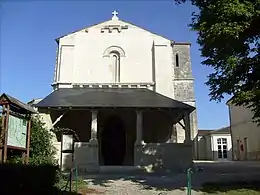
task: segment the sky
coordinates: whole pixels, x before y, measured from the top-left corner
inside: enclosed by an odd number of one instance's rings
[[[189,4],[179,5],[175,5],[172,0],[152,0],[140,1],[136,0],[126,1],[84,1],[2,1],[0,9],[0,25],[1,29],[0,34],[0,92],[9,94],[27,103],[34,98],[42,98],[48,95],[52,90],[51,84],[53,81],[56,51],[57,45],[54,39],[71,32],[101,22],[111,19],[113,10],[119,11],[118,17],[124,21],[128,21],[144,28],[173,40],[181,42],[191,42],[191,55],[193,75],[195,79],[195,91],[197,111],[198,125],[198,129],[217,129],[229,125],[229,117],[225,99],[220,103],[210,101],[209,92],[209,88],[204,84],[207,80],[207,75],[213,71],[209,68],[201,65],[202,59],[200,55],[199,46],[196,42],[197,36],[196,32],[190,30],[187,24],[191,23],[191,15],[193,11],[197,11],[196,7]]]

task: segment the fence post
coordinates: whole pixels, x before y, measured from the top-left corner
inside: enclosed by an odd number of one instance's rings
[[[187,195],[191,195],[191,178],[192,168],[189,168],[187,171]]]

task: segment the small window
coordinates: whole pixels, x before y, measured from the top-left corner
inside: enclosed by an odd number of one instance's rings
[[[222,144],[227,144],[227,139],[226,138],[222,138]]]
[[[179,55],[177,54],[175,55],[176,67],[179,67]]]

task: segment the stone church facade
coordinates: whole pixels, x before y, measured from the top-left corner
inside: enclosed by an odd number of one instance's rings
[[[192,164],[192,159],[196,157],[197,118],[190,54],[190,43],[181,43],[164,38],[128,22],[122,21],[118,17],[114,11],[112,19],[77,31],[56,39],[58,45],[53,88],[53,92],[34,105],[41,114],[45,113],[45,121],[49,124],[49,128],[58,127],[74,129],[78,137],[75,144],[74,165],[70,163],[71,154],[63,154],[59,159],[60,165],[64,168],[77,165],[82,172],[98,171],[104,166],[130,166],[142,168],[149,171],[162,170],[184,170]],[[60,150],[60,135],[55,135],[54,145]]]

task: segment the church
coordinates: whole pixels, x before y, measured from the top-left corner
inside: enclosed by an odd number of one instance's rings
[[[106,167],[131,167],[140,169],[150,172],[162,170],[167,171],[183,171],[192,165],[192,160],[196,158],[197,136],[197,123],[196,108],[190,54],[190,43],[180,42],[168,39],[129,22],[119,19],[118,13],[114,11],[111,19],[82,29],[63,36],[56,39],[57,47],[56,63],[54,73],[53,91],[44,98],[34,104],[40,114],[44,115],[50,129],[54,127],[69,128],[75,131],[78,138],[75,143],[74,156],[74,166],[78,167],[81,172],[97,172]],[[64,169],[70,168],[70,162],[71,154],[64,154],[59,157],[60,166]],[[59,153],[61,145],[61,136],[55,135],[54,144]]]

